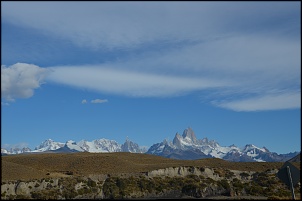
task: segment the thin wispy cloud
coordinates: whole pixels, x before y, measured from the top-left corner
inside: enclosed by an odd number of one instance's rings
[[[200,77],[190,77],[166,75],[128,71],[118,69],[102,68],[102,66],[69,66],[67,67],[64,66],[60,67],[52,67],[53,73],[48,76],[47,80],[54,82],[68,85],[81,88],[84,88],[105,93],[115,94],[138,97],[168,97],[182,95],[194,91],[212,88],[231,86],[233,83],[220,80],[211,79]]]
[[[109,101],[106,99],[95,99],[90,101],[92,102],[90,103],[96,104],[105,103]]]
[[[282,94],[266,94],[258,97],[254,97],[240,100],[227,101],[223,101],[219,103],[213,100],[213,104],[219,107],[236,111],[241,112],[241,111],[245,112],[256,111],[280,110],[285,109],[292,109],[301,108],[301,93],[298,91],[294,92],[291,93],[287,92],[286,92]]]
[[[6,102],[1,102],[1,105],[6,106],[8,106],[10,104]]]
[[[87,104],[87,100],[85,99],[83,99],[81,103],[83,104]]]
[[[2,15],[13,24],[21,26],[27,26],[51,35],[65,38],[80,46],[84,46],[94,48],[107,48],[111,49],[125,47],[135,47],[140,46],[146,43],[152,43],[160,40],[183,41],[181,40],[202,41],[211,38],[221,36],[221,33],[228,34],[251,31],[255,25],[259,27],[261,32],[266,30],[266,24],[272,23],[279,20],[283,20],[283,16],[288,16],[299,8],[299,2],[256,2],[157,2],[46,2],[3,2],[2,4],[7,8],[2,10]]]

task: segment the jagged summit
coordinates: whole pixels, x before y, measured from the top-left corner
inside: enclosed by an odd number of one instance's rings
[[[58,149],[64,146],[64,143],[58,142],[56,142],[51,139],[46,139],[48,140],[43,141],[40,145],[35,148],[35,152],[41,152],[45,151],[54,150]]]
[[[173,140],[173,146],[174,144],[177,148],[181,149],[182,147],[182,142],[180,141],[184,138],[178,133],[177,132]]]
[[[50,139],[47,139],[40,144],[40,145],[35,148],[35,150],[39,149],[43,147],[45,147],[51,145],[54,141]]]
[[[141,148],[140,149],[139,145],[129,140],[129,139],[127,136],[125,143],[121,145],[121,151],[124,152],[138,153],[142,153],[143,152]]]
[[[183,133],[182,137],[185,139],[186,138],[190,139],[193,143],[196,143],[197,140],[195,135],[194,132],[191,127],[189,127],[183,131]]]
[[[261,162],[270,161],[285,161],[288,157],[286,154],[280,155],[270,152],[265,148],[259,148],[252,144],[248,144],[242,148],[239,148],[233,144],[229,146],[220,146],[219,143],[214,140],[210,140],[206,137],[200,140],[197,139],[194,132],[190,127],[184,130],[183,135],[176,133],[174,138],[172,142],[165,142],[155,144],[149,148],[148,153],[170,158],[179,159],[191,159],[210,158],[214,157],[232,161],[256,161]],[[295,153],[290,155],[292,156],[297,153]]]

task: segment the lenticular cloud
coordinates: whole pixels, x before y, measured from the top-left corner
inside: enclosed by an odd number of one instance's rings
[[[50,81],[71,86],[93,90],[104,93],[106,93],[122,95],[138,97],[163,97],[176,96],[195,91],[212,88],[229,86],[231,84],[219,80],[215,80],[204,78],[198,78],[166,75],[154,74],[139,72],[129,71],[114,69],[92,66],[63,67],[52,67],[53,72],[48,78]]]

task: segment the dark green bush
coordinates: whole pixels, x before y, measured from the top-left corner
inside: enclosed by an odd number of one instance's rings
[[[96,182],[90,179],[88,179],[87,185],[91,187],[96,187]]]
[[[185,184],[182,188],[182,190],[181,190],[183,194],[190,196],[196,196],[196,192],[197,193],[199,188],[198,184],[194,184],[190,183],[192,184]]]
[[[249,173],[243,172],[239,174],[241,175],[240,176],[244,178],[246,178],[251,175],[247,174]]]
[[[225,189],[230,190],[230,185],[226,179],[222,179],[224,180],[217,181],[218,186],[220,186],[224,188]]]
[[[203,167],[201,167],[199,168],[201,172],[204,172],[205,170],[205,168]]]

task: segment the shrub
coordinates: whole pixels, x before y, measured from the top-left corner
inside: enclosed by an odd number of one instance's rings
[[[77,192],[79,195],[83,195],[85,193],[84,189],[80,188],[82,189],[78,189]]]
[[[220,186],[224,188],[225,189],[230,190],[230,185],[226,179],[224,179],[220,181],[217,181],[218,186]]]
[[[184,195],[192,196],[196,196],[196,192],[198,191],[198,185],[196,184],[188,184],[184,185],[182,189],[182,193],[186,194]]]
[[[247,174],[249,173],[243,172],[239,174],[241,175],[240,176],[244,178],[246,178],[251,175]]]
[[[125,183],[124,179],[117,178],[116,181],[116,186],[121,189],[125,189],[126,185],[126,181]]]
[[[188,169],[188,170],[190,173],[194,173],[195,168],[192,166],[191,165]]]
[[[29,199],[29,197],[25,195],[16,195],[15,199]]]
[[[199,175],[199,178],[202,180],[206,178],[202,175]]]
[[[193,175],[188,175],[185,177],[187,181],[188,180],[192,180],[196,182],[199,182],[200,180],[199,176],[192,174]]]
[[[41,192],[31,192],[31,197],[35,199],[43,199]]]
[[[262,187],[257,184],[256,182],[252,181],[249,187],[248,185],[245,189],[247,193],[247,194],[254,195],[263,195],[264,191]]]
[[[110,177],[106,179],[103,186],[103,192],[105,196],[106,199],[115,199],[120,197],[119,193],[119,189],[116,185],[116,178]]]
[[[207,177],[205,181],[204,182],[208,184],[211,184],[216,182],[211,178]]]
[[[68,171],[67,170],[66,175],[72,175],[75,174],[71,171]]]
[[[148,187],[148,185],[149,181],[144,179],[145,178],[142,178],[138,180],[137,184],[141,191],[143,191],[147,189]],[[173,185],[172,183],[171,186]]]
[[[234,173],[230,171],[228,171],[225,173],[225,177],[229,179],[233,177],[234,175]]]
[[[235,178],[234,180],[233,178],[233,182],[232,184],[237,190],[241,190],[245,187],[244,186],[239,179]]]
[[[89,179],[87,183],[88,186],[92,187],[96,187],[96,182],[90,179]]]

